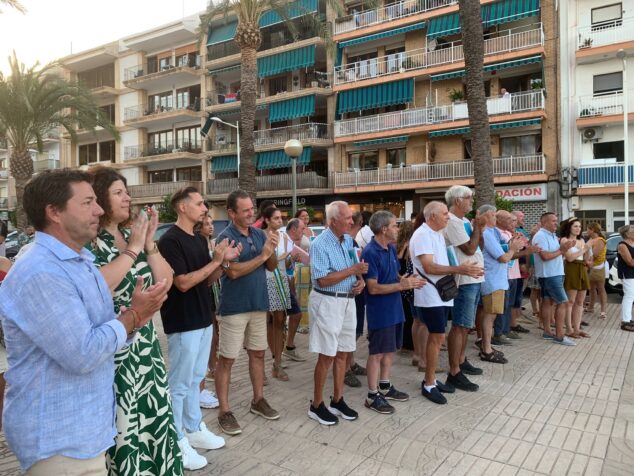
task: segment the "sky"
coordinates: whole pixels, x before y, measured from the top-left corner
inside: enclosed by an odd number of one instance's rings
[[[28,12],[22,14],[5,6],[1,6],[0,21],[0,71],[6,74],[9,70],[8,58],[15,49],[19,60],[29,66],[33,65],[37,61],[44,64],[72,53],[76,53],[117,40],[126,36],[153,28],[205,10],[208,0],[19,0]]]

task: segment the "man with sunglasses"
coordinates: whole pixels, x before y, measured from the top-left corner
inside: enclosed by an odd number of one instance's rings
[[[220,405],[218,420],[221,428],[226,434],[235,435],[242,433],[240,425],[230,409],[228,399],[231,368],[242,347],[246,347],[249,359],[249,372],[253,389],[253,398],[250,408],[251,412],[269,420],[279,419],[279,413],[270,407],[263,395],[264,377],[264,355],[268,346],[267,339],[266,315],[269,305],[265,268],[272,272],[277,266],[277,258],[275,252],[280,236],[276,233],[269,233],[254,227],[254,208],[252,198],[246,191],[237,190],[229,194],[227,201],[227,211],[231,222],[218,237],[218,241],[228,238],[229,242],[234,242],[241,251],[235,259],[223,262],[222,266],[225,272],[221,279],[221,293],[218,319],[220,331],[218,347],[219,355],[215,378],[216,389]]]

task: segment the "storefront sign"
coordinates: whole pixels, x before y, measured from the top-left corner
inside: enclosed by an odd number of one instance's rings
[[[510,187],[497,188],[496,191],[497,195],[507,200],[523,202],[532,201],[543,201],[547,200],[547,187],[545,183],[540,184],[533,184]]]
[[[292,198],[279,198],[277,199],[273,199],[273,201],[276,207],[291,207],[292,205]],[[306,197],[297,197],[297,204],[298,206],[302,206],[306,205]]]

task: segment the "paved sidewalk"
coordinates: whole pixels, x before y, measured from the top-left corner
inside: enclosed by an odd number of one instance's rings
[[[342,421],[333,427],[322,427],[306,416],[312,392],[313,356],[305,363],[288,362],[289,383],[270,378],[265,393],[270,404],[282,414],[281,420],[270,422],[249,413],[250,387],[245,355],[239,358],[232,379],[231,395],[233,410],[243,428],[242,436],[227,437],[227,448],[206,453],[210,463],[205,469],[190,474],[319,475],[323,474],[386,475],[426,474],[475,476],[547,474],[552,475],[632,475],[634,471],[634,334],[618,330],[620,304],[609,304],[607,321],[584,316],[590,323],[588,330],[592,338],[579,340],[577,347],[565,347],[542,340],[534,325],[527,325],[532,331],[516,345],[503,348],[510,364],[503,365],[480,362],[470,341],[468,356],[473,363],[482,364],[485,375],[473,378],[482,388],[476,393],[459,392],[448,396],[449,405],[435,406],[420,395],[421,374],[410,365],[411,355],[399,355],[395,360],[393,383],[412,397],[406,403],[395,402],[396,413],[388,417],[363,408],[365,386],[359,389],[346,389],[346,401],[361,414],[356,422]],[[0,475],[19,474],[17,463],[0,434]],[[204,410],[205,421],[213,431],[218,431],[216,410]],[[357,353],[361,363],[367,355],[367,344],[364,340]],[[297,340],[299,349],[306,350],[307,336],[299,335]],[[446,352],[442,352],[441,365],[446,366]],[[329,381],[326,394],[332,390]]]

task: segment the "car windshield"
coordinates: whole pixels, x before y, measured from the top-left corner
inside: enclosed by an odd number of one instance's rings
[[[619,235],[617,235],[610,237],[607,241],[607,251],[610,252],[616,252],[617,250],[618,245],[622,239]]]

